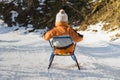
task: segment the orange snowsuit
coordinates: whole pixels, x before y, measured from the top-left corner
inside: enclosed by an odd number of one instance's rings
[[[57,27],[55,27],[49,31],[44,34],[43,37],[45,40],[49,40],[53,37],[56,36],[69,35],[71,36],[74,41],[75,42],[79,42],[83,40],[83,36],[80,35],[67,24],[69,23],[63,22],[56,22],[55,25]],[[55,55],[56,54],[68,53],[72,53],[74,51],[74,47],[76,46],[72,45],[66,49],[55,49],[54,53],[55,51]]]

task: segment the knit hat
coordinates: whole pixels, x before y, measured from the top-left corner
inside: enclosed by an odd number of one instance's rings
[[[56,17],[56,21],[54,22],[61,22],[61,21],[69,23],[68,22],[68,16],[62,8],[57,14]]]

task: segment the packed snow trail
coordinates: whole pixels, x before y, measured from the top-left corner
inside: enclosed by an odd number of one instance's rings
[[[84,36],[84,41],[80,43],[78,43],[75,52],[75,54],[81,67],[81,70],[78,70],[78,69],[75,62],[68,56],[62,56],[64,57],[59,56],[55,56],[55,58],[51,67],[49,70],[47,69],[50,55],[52,50],[49,44],[49,42],[43,40],[40,35],[40,32],[36,32],[24,34],[24,30],[18,31],[14,31],[10,28],[3,29],[5,28],[1,27],[0,28],[0,80],[120,80],[120,75],[119,77],[120,69],[120,45],[116,44],[120,42],[120,40],[116,41],[118,42],[113,43],[106,41],[105,42],[103,38],[99,40],[97,35],[96,37],[96,33],[83,32]],[[101,36],[103,35],[102,33]]]

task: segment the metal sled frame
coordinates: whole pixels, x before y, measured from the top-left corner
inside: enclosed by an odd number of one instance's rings
[[[49,63],[48,68],[49,70],[51,66],[55,56],[71,56],[71,57],[76,63],[79,70],[80,70],[80,67],[76,57],[74,53],[75,49],[75,47],[73,53],[74,54],[66,55],[58,55],[54,54],[54,48],[52,46],[52,41],[49,40],[50,45],[53,51],[51,54],[50,58],[49,59]],[[74,43],[74,44],[76,48],[76,43]]]

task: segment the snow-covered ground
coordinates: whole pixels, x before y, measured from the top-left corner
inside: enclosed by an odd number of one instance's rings
[[[45,41],[41,38],[41,31],[38,31],[30,33],[26,33],[24,29],[25,28],[19,28],[21,29],[17,31],[13,31],[16,27],[11,28],[5,27],[6,26],[2,24],[2,21],[0,21],[0,80],[120,80],[120,38],[115,41],[110,42],[109,34],[106,33],[100,30],[101,23],[94,25],[98,32],[93,32],[89,29],[93,29],[91,28],[90,28],[86,31],[80,33],[84,35],[84,39],[82,42],[78,43],[75,52],[75,54],[77,58],[81,68],[81,70],[78,70],[76,66],[74,61],[68,56],[61,56],[56,56],[54,60],[53,64],[49,70],[47,69],[50,55],[52,51],[51,46],[50,48],[49,42]]]

